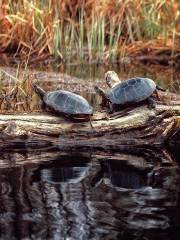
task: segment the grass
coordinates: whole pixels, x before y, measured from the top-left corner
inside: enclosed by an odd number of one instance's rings
[[[9,52],[23,60],[27,61],[27,57],[32,58],[45,58],[52,56],[58,59],[63,59],[64,62],[74,62],[78,61],[83,62],[102,62],[106,61],[113,62],[124,56],[128,55],[131,51],[132,46],[138,42],[142,47],[148,42],[153,45],[160,41],[162,46],[168,46],[172,51],[173,55],[179,48],[178,43],[180,36],[179,30],[180,26],[179,22],[180,14],[180,10],[178,6],[178,0],[126,0],[122,1],[112,0],[86,0],[76,1],[60,0],[49,1],[41,0],[33,0],[29,1],[25,0],[19,1],[5,0],[0,2],[0,52]]]
[[[31,85],[29,79],[26,78],[25,74],[21,74],[21,70],[19,66],[18,65],[15,76],[6,71],[1,69],[0,72],[1,77],[2,75],[1,81],[0,92],[1,90],[0,107],[0,111],[1,113],[14,112],[23,112],[30,111],[30,107],[29,100],[32,96],[32,90]],[[5,78],[9,80],[7,81],[5,85],[3,80]]]

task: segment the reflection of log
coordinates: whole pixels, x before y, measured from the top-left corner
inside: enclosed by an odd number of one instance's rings
[[[90,149],[99,150],[118,150],[140,152],[144,149],[148,149],[152,150],[159,147],[171,141],[171,137],[179,131],[180,127],[180,105],[177,100],[177,104],[166,105],[158,104],[155,109],[148,109],[145,105],[139,107],[128,109],[112,114],[108,120],[105,112],[96,112],[93,117],[92,122],[94,129],[92,129],[89,122],[82,123],[74,123],[61,117],[52,116],[49,114],[35,114],[1,115],[0,120],[0,128],[1,134],[0,136],[1,150],[10,149],[28,148],[34,150],[34,148],[51,148],[57,147],[62,150],[75,150],[79,149],[84,150]]]

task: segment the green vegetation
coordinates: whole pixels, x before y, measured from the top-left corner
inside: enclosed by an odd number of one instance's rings
[[[0,51],[13,53],[17,57],[23,60],[27,60],[27,56],[38,59],[45,59],[50,56],[54,56],[61,59],[66,62],[84,61],[91,62],[95,61],[100,62],[108,61],[113,62],[126,55],[133,54],[136,50],[146,46],[149,48],[159,46],[163,49],[164,47],[172,50],[172,55],[177,48],[179,51],[180,25],[180,10],[178,6],[178,0],[100,0],[75,0],[71,1],[67,0],[33,0],[29,1],[25,0],[18,1],[8,0],[0,1]]]

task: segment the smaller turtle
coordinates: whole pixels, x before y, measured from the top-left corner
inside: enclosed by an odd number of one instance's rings
[[[63,90],[58,90],[54,91],[46,92],[36,84],[34,82],[33,87],[34,90],[41,99],[44,105],[50,109],[53,112],[60,115],[64,115],[64,116],[74,120],[85,120],[89,121],[91,117],[93,114],[93,110],[86,99],[81,96],[71,92]]]
[[[102,97],[102,104],[105,105],[105,103],[109,103],[110,112],[113,112],[117,107],[122,106],[134,104],[136,104],[140,102],[148,101],[150,107],[155,107],[155,101],[150,97],[154,95],[159,101],[160,99],[157,90],[160,90],[165,91],[165,90],[158,86],[156,84],[152,79],[146,78],[137,77],[133,78],[123,81],[120,80],[117,74],[113,71],[108,71],[105,75],[106,84],[107,84],[110,89],[106,92],[102,89],[97,86],[94,87],[96,92]]]

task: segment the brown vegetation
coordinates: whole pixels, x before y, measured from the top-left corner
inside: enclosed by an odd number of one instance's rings
[[[122,1],[112,0],[103,1],[89,0],[54,0],[48,1],[36,0],[30,1],[24,0],[20,1],[4,0],[0,2],[0,52],[8,52],[21,59],[26,60],[30,58],[36,60],[42,60],[52,55],[58,59],[69,61],[80,59],[85,59],[89,61],[119,61],[119,59],[127,55],[153,55],[157,56],[161,55],[168,58],[168,64],[179,59],[180,49],[179,39],[180,25],[178,20],[180,16],[180,11],[178,5],[178,1],[143,0],[139,1],[129,0]]]

